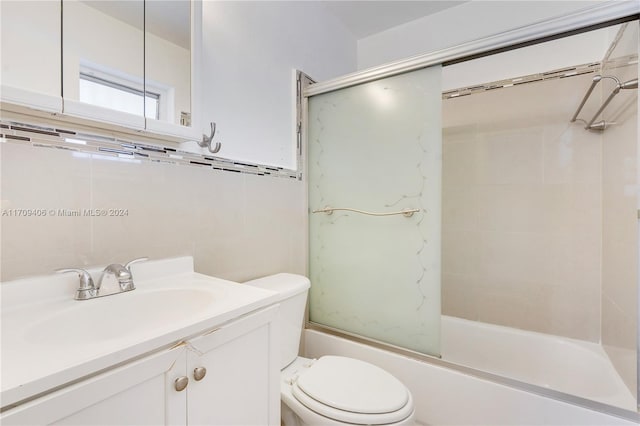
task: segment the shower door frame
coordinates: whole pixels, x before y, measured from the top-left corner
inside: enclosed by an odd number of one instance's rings
[[[450,48],[412,57],[323,82],[315,83],[309,78],[300,86],[301,92],[298,99],[298,115],[301,119],[300,129],[304,143],[301,152],[302,179],[308,186],[308,127],[308,98],[317,95],[440,64],[445,66],[548,41],[616,24],[640,19],[640,2],[624,2],[611,1],[557,18],[508,31]],[[640,412],[634,412],[610,405],[498,375],[452,363],[438,358],[320,324],[309,321],[308,308],[305,314],[305,328],[318,331],[403,355],[415,359],[525,391],[587,408],[632,421],[640,422]],[[639,317],[637,323],[637,343],[636,353],[640,355],[640,302],[639,305]],[[307,234],[305,265],[307,276],[309,273],[309,242]],[[640,396],[640,360],[639,358],[638,379],[638,393]],[[305,191],[305,205],[308,206],[308,191]],[[308,230],[308,214],[305,219]]]

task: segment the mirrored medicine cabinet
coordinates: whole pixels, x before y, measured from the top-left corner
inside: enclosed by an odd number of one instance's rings
[[[195,94],[194,65],[200,40],[194,34],[201,18],[201,2],[189,0],[91,0],[31,1],[2,0],[2,101],[43,110],[161,134],[190,139],[199,137],[200,131],[194,116]]]
[[[0,4],[0,59],[1,69],[0,77],[2,101],[28,106],[50,112],[62,112],[61,57],[61,2],[44,0],[29,2],[14,0],[3,0]]]

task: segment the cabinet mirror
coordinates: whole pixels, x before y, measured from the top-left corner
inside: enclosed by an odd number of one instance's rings
[[[144,12],[145,2],[141,0],[116,0],[100,1],[62,0],[63,30],[63,86],[64,110],[69,113],[133,126],[144,127],[144,117],[146,113],[154,114],[154,100],[146,98],[144,88]]]
[[[176,125],[191,126],[192,103],[191,98],[191,21],[192,12],[190,0],[146,0],[145,5],[145,88],[147,103],[147,124],[152,120],[156,120]]]

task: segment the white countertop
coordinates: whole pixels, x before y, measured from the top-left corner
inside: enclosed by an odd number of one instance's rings
[[[1,402],[4,407],[144,354],[168,347],[240,316],[277,302],[277,293],[204,275],[194,272],[192,257],[143,262],[132,266],[136,289],[129,292],[83,301],[72,299],[79,280],[76,274],[55,275],[31,278],[2,283],[0,289],[2,311],[0,360]],[[96,281],[102,268],[89,270]],[[150,307],[152,299],[162,302]],[[136,310],[134,316],[128,314],[130,309]]]

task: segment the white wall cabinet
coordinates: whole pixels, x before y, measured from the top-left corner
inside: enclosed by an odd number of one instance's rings
[[[200,139],[203,130],[200,124],[199,74],[201,41],[202,2],[198,0],[169,2],[163,0],[94,2],[76,0],[32,1],[5,0],[1,2],[2,80],[1,99],[4,103],[3,108],[23,112],[12,105],[70,117],[94,126],[141,131],[187,140]]]
[[[61,2],[41,0],[34,1],[4,0],[0,4],[0,54],[1,82],[0,93],[2,101],[55,113],[62,113],[61,76],[61,29],[60,24]]]
[[[0,418],[2,425],[205,425],[278,425],[280,421],[279,369],[277,340],[273,323],[278,307],[272,306],[230,322],[179,344],[171,348],[90,377],[4,412]],[[178,380],[188,383],[183,389],[177,388]],[[195,369],[206,369],[206,374],[198,376]]]

